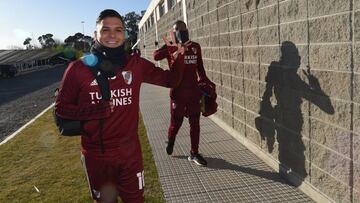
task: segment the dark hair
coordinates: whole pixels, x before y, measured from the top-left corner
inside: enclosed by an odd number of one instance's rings
[[[123,24],[124,24],[124,22],[122,16],[116,11],[112,9],[106,9],[102,11],[101,11],[96,21],[96,24],[99,24],[104,18],[111,17],[115,17],[120,19]]]
[[[180,20],[177,20],[174,24],[176,30],[183,31],[187,31],[187,28],[185,22]]]

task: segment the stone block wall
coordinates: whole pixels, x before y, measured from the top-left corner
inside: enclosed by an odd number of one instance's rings
[[[360,42],[360,0],[186,0],[186,10],[191,39],[201,44],[204,63],[208,76],[217,86],[219,108],[216,116],[257,146],[259,150],[267,154],[281,163],[281,173],[294,175],[300,181],[309,185],[336,202],[360,202]],[[159,36],[169,30],[176,19],[182,19],[182,6],[179,4],[158,21]],[[154,36],[152,31],[145,33],[146,42],[153,43]],[[149,57],[155,47],[146,45],[145,57]],[[160,64],[167,67],[167,63],[164,61]]]
[[[140,44],[140,45],[142,56],[162,67],[168,67],[168,64],[166,60],[163,60],[158,63],[157,62],[153,60],[153,52],[157,49],[164,45],[164,42],[162,38],[165,35],[170,40],[169,32],[172,27],[172,24],[177,20],[183,20],[182,3],[178,3],[165,14],[144,34],[144,32],[140,33],[139,38],[141,39]],[[157,34],[156,36],[156,31],[155,27],[157,27]],[[155,44],[155,42],[158,42],[158,45]],[[144,51],[147,54],[143,54]],[[145,42],[144,44],[144,40],[145,38]],[[145,49],[144,47],[143,45],[145,45]]]
[[[139,44],[141,52],[141,56],[148,59],[151,59],[152,57],[153,50],[155,50],[156,49],[155,42],[157,40],[156,35],[156,31],[155,26],[151,26],[147,31],[145,35],[143,33],[139,33],[139,39],[141,39],[140,43]]]

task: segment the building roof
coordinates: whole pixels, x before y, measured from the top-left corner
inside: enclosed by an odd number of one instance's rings
[[[36,60],[42,60],[51,58],[57,55],[61,54],[61,52],[60,51],[48,50],[0,50],[0,64],[8,64],[21,63],[25,63],[30,62]]]

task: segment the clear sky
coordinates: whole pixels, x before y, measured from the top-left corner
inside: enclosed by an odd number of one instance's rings
[[[56,1],[52,0],[0,0],[0,49],[8,49],[15,45],[15,46],[24,47],[23,44],[24,40],[28,37],[33,38],[32,42],[37,41],[38,36],[50,33],[54,35],[53,39],[58,39],[62,41],[67,37],[78,32],[83,32],[83,24],[85,33],[87,35],[93,36],[93,32],[95,29],[95,22],[98,15],[102,10],[109,8],[117,10],[122,16],[129,12],[134,11],[140,15],[140,10],[146,10],[151,0],[60,0]]]

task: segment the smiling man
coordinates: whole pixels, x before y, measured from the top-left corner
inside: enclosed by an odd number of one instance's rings
[[[78,60],[70,64],[63,76],[55,107],[56,116],[66,119],[77,120],[82,122],[81,135],[81,159],[86,172],[92,197],[96,202],[116,202],[118,195],[126,203],[132,203],[143,202],[144,178],[143,164],[139,139],[137,134],[139,115],[139,97],[141,83],[145,82],[166,87],[176,87],[182,78],[183,68],[179,66],[170,70],[163,70],[136,54],[128,55],[124,52],[125,34],[124,23],[121,16],[114,10],[108,9],[101,12],[96,22],[95,42],[91,49],[91,60]],[[174,57],[175,64],[182,60],[184,51],[180,46],[170,46],[169,51]],[[98,69],[97,75],[93,74],[93,69]]]

